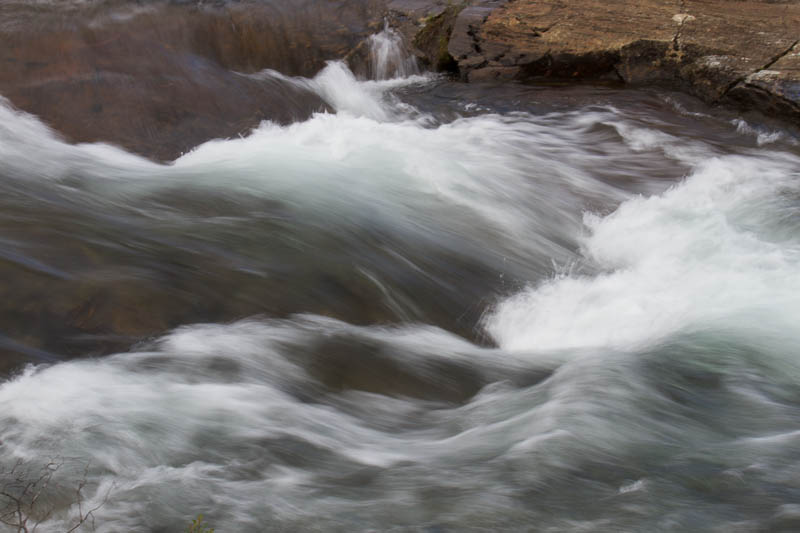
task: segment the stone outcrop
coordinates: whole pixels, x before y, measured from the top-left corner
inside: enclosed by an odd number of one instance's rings
[[[243,2],[221,3],[185,2],[70,2],[46,4],[0,1],[0,93],[19,108],[36,115],[73,142],[106,141],[155,159],[170,160],[206,140],[244,133],[265,119],[284,123],[303,118],[326,106],[316,95],[288,84],[252,79],[242,75],[270,67],[289,75],[313,75],[329,59],[340,58],[381,24],[382,5],[371,0],[321,2],[299,0],[291,2]]]
[[[449,66],[465,81],[520,80],[553,80],[614,81],[630,85],[652,85],[687,91],[712,104],[731,104],[798,121],[800,115],[800,2],[780,0],[610,0],[603,2],[588,0],[536,0],[476,1],[450,6],[452,22],[439,29],[439,39],[447,39],[447,51],[456,65]],[[413,42],[417,43],[443,13],[442,1],[396,1],[389,4],[395,13],[393,20],[400,20]],[[430,50],[419,47],[429,63],[436,65],[441,63]]]
[[[466,81],[547,80],[609,81],[631,85],[653,85],[687,91],[712,104],[731,104],[800,122],[800,4],[794,0],[477,0],[320,0],[209,2],[165,1],[134,2],[111,0],[39,4],[10,0],[0,3],[0,93],[19,108],[36,115],[73,142],[106,141],[155,159],[169,160],[210,138],[236,136],[266,119],[284,123],[304,118],[326,106],[317,95],[290,84],[241,75],[270,67],[290,75],[312,76],[328,59],[365,57],[364,37],[380,29],[384,18],[402,33],[422,62],[432,69],[449,72]]]

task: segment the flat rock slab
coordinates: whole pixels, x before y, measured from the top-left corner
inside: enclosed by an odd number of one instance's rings
[[[654,85],[687,91],[710,103],[731,103],[800,121],[800,80],[798,44],[800,37],[800,3],[793,0],[608,0],[600,3],[595,0],[466,1],[447,35],[449,52],[457,63],[460,76],[466,81],[555,79],[566,80],[613,80],[634,85]]]

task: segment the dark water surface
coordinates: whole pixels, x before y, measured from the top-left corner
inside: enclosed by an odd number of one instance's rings
[[[104,144],[65,144],[36,118],[0,103],[0,352],[6,375],[0,386],[0,451],[6,463],[58,456],[66,463],[51,488],[55,511],[41,530],[65,531],[77,510],[69,495],[88,462],[87,504],[106,502],[95,514],[98,531],[180,531],[200,512],[219,531],[791,531],[800,528],[800,157],[793,132],[708,109],[681,95],[597,87],[468,86],[417,74],[404,60],[394,34],[382,33],[372,42],[377,80],[357,80],[342,63],[330,63],[311,79],[269,70],[237,76],[314,93],[330,110],[290,124],[264,122],[248,136],[207,142],[169,164],[157,164]]]

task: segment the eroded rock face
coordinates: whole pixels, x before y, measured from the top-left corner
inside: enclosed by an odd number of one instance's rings
[[[315,2],[302,0],[288,3],[264,1],[222,4],[147,2],[107,2],[48,4],[0,3],[0,93],[19,108],[36,115],[74,142],[106,141],[155,159],[170,160],[209,138],[234,136],[267,119],[284,123],[303,118],[325,106],[318,96],[278,81],[255,80],[240,74],[271,68],[289,75],[313,75],[328,59],[339,58],[377,27],[382,9],[373,0]]]
[[[800,3],[780,0],[670,0],[612,0],[607,2],[546,0],[476,1],[463,3],[453,23],[442,34],[448,38],[447,50],[457,63],[459,75],[467,81],[559,79],[564,80],[607,80],[633,85],[654,85],[687,91],[712,104],[721,103],[733,104],[800,121],[800,47]],[[412,10],[407,12],[409,20],[425,10],[418,1]],[[426,23],[418,20],[414,39],[426,30]],[[432,8],[439,4],[433,0],[427,3]]]

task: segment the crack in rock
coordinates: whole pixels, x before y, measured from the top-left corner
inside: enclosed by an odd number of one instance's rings
[[[781,59],[787,55],[796,47],[800,44],[800,39],[793,42],[789,47],[772,58],[764,65],[736,79],[727,86],[715,103],[717,103],[725,98],[734,88],[743,83],[747,85],[747,80],[752,77],[759,75],[759,73],[765,72],[773,73],[768,69],[771,67]],[[776,71],[775,76],[779,75]]]

